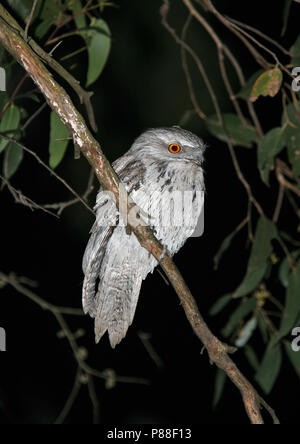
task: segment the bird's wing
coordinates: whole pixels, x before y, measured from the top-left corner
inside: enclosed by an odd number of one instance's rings
[[[82,299],[84,312],[89,314],[95,318],[97,309],[97,304],[95,299],[96,285],[97,279],[99,278],[103,260],[105,256],[108,242],[113,233],[118,221],[118,212],[112,196],[105,192],[100,188],[95,206],[96,216],[96,220],[91,230],[91,235],[84,254],[82,267],[85,275],[83,286],[83,290]],[[127,155],[123,156],[113,163],[113,167],[118,175],[121,181],[129,193],[134,189],[138,189],[141,185],[144,171],[141,163],[137,163],[133,158]]]

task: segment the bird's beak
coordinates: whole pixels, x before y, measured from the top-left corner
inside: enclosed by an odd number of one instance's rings
[[[202,166],[202,161],[200,160],[192,160],[193,163],[200,167]]]

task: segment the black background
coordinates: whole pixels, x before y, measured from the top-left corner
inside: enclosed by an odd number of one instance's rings
[[[87,317],[66,317],[73,331],[83,327],[87,334],[78,342],[89,350],[88,363],[98,369],[114,368],[116,374],[149,378],[150,386],[119,383],[113,390],[105,390],[103,380],[95,381],[100,404],[100,421],[104,423],[201,423],[248,423],[239,393],[231,383],[227,383],[224,396],[216,410],[212,410],[215,371],[188,323],[175,293],[156,271],[143,284],[134,322],[125,339],[115,350],[110,349],[106,335],[98,345],[94,345],[93,320]],[[95,94],[93,102],[99,127],[98,138],[111,162],[125,152],[139,133],[148,127],[178,124],[186,111],[192,108],[181,65],[179,48],[161,25],[159,13],[160,0],[122,0],[118,9],[106,9],[104,17],[113,32],[112,52],[103,74],[93,87]],[[0,353],[0,423],[53,423],[72,387],[76,370],[75,362],[66,340],[57,338],[58,326],[53,316],[7,286],[0,294],[0,325],[7,330],[7,353]],[[81,261],[93,218],[80,203],[66,210],[59,220],[39,211],[33,212],[15,203],[5,188],[1,194],[0,269],[5,272],[13,271],[39,282],[36,292],[50,303],[80,307],[82,279]],[[190,239],[175,259],[211,329],[217,334],[226,321],[233,306],[214,319],[208,316],[209,309],[219,296],[234,290],[241,281],[247,266],[247,232],[242,232],[234,241],[231,251],[225,256],[218,271],[213,270],[213,258],[223,240],[245,217],[247,209],[247,196],[236,176],[227,147],[206,134],[201,120],[194,116],[186,126],[207,140],[209,146],[206,153],[206,182],[205,233],[202,238]],[[276,39],[281,31],[283,2],[237,1],[215,1],[222,12],[255,26]],[[21,168],[13,179],[13,184],[37,202],[47,203],[70,199],[68,191],[36,163],[30,156],[26,155]],[[275,409],[283,423],[295,423],[297,418],[297,402],[299,398],[299,381],[288,363],[284,361],[281,375],[267,400]],[[205,64],[224,111],[232,111],[218,73],[217,54],[210,39],[195,22],[190,31],[190,40]],[[237,151],[240,164],[255,193],[263,203],[267,214],[271,215],[276,202],[275,187],[271,191],[261,184],[255,167],[256,157],[252,151],[240,147]],[[89,172],[86,160],[74,161],[71,146],[57,171],[79,191],[84,191]],[[47,161],[49,126],[49,112],[45,111],[28,130],[25,143]],[[258,111],[266,131],[280,123],[281,98],[260,100]],[[86,387],[83,387],[66,422],[85,424],[92,421],[91,405]],[[239,42],[212,20],[217,30],[239,58],[248,77],[259,68]],[[151,333],[151,343],[165,365],[158,370],[137,334],[140,330]],[[299,33],[299,6],[294,4],[288,32],[282,43],[289,48]],[[206,90],[196,70],[192,68],[198,98],[208,115],[213,112]],[[176,29],[181,30],[186,11],[179,0],[172,2],[170,20]],[[234,359],[246,376],[253,380],[253,372],[241,354],[237,353]],[[87,60],[84,54],[77,69],[77,77],[84,81]],[[22,71],[18,67],[9,83],[11,91]],[[288,230],[294,222],[283,215],[280,224]],[[260,357],[263,349],[259,336],[254,338],[254,344]],[[57,57],[67,52],[73,41],[57,51]],[[32,85],[29,80],[24,86],[31,90]],[[89,199],[92,205],[96,193]],[[32,103],[24,103],[30,109]]]

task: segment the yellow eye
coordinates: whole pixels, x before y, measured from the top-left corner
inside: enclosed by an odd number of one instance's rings
[[[178,154],[181,150],[181,148],[179,144],[173,143],[174,144],[170,144],[169,147],[169,151],[173,154]]]

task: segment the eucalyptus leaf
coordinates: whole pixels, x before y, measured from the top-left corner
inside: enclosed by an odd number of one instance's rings
[[[7,0],[7,2],[13,11],[25,22],[26,22],[26,20],[29,16],[31,12],[34,2],[34,0]],[[32,22],[38,17],[42,3],[42,1],[38,1],[35,8],[32,20]]]
[[[3,170],[4,176],[8,179],[12,177],[18,169],[23,159],[23,150],[21,147],[14,143],[10,142],[8,146],[5,151],[5,154],[3,166]]]
[[[65,139],[69,138],[69,134],[68,130],[63,123],[55,113],[51,111],[50,122],[50,134],[49,153],[50,155],[49,164],[52,168],[56,168],[63,158],[69,141],[67,140],[57,140],[60,139]]]
[[[210,133],[217,138],[222,141],[227,142],[227,137],[226,133],[230,136],[232,141],[233,145],[246,147],[247,148],[251,148],[253,143],[257,140],[257,134],[255,128],[247,121],[247,126],[243,125],[238,116],[234,114],[223,114],[223,118],[224,122],[225,132],[221,123],[216,115],[211,116],[206,119],[205,122],[207,128]]]
[[[275,224],[266,218],[265,217],[261,217],[258,222],[255,238],[251,251],[250,257],[245,278],[232,296],[236,298],[244,296],[255,290],[262,280],[268,269],[268,260],[272,252],[272,246],[271,241],[277,237],[277,230]]]
[[[289,161],[291,163],[293,171],[296,176],[300,175],[300,119],[300,103],[295,104],[293,103],[286,107],[286,109],[283,113],[282,120],[282,124],[284,125],[285,129],[286,143],[288,151]]]
[[[292,56],[291,63],[292,65],[296,67],[300,66],[300,36],[299,34],[295,43],[291,48],[290,51]]]
[[[90,23],[90,30],[85,32],[81,33],[85,39],[87,44],[89,61],[88,65],[87,82],[86,86],[88,87],[97,80],[103,70],[108,58],[111,46],[111,40],[110,31],[108,26],[105,21],[101,19],[97,19],[93,17]]]
[[[257,80],[265,71],[266,70],[261,69],[260,70],[253,74],[248,80],[241,90],[239,91],[238,96],[246,100],[250,100],[251,91],[252,91],[254,85]]]
[[[78,30],[85,28],[87,26],[85,14],[81,12],[83,8],[82,9],[82,4],[81,0],[73,0],[72,3],[72,8],[74,15],[74,19],[76,26]]]
[[[271,169],[274,167],[274,160],[277,155],[282,151],[285,146],[286,140],[284,129],[280,127],[273,129],[265,135],[263,139],[259,142],[258,149],[258,167],[260,171],[262,179],[265,184],[269,185],[269,177]]]
[[[215,386],[213,400],[213,408],[216,408],[219,403],[221,398],[224,391],[226,381],[227,377],[226,373],[222,370],[221,369],[217,369],[217,371],[215,381]]]
[[[285,307],[282,318],[279,331],[273,337],[271,343],[275,344],[291,332],[293,328],[296,324],[296,322],[300,313],[300,261],[294,270],[290,273],[287,290],[286,291],[286,298]]]
[[[4,132],[7,137],[12,137],[14,133],[10,134],[9,132],[10,130],[14,130],[18,129],[20,121],[20,111],[18,107],[13,104],[7,109],[0,123],[0,134]],[[6,148],[9,143],[10,142],[0,137],[0,153]]]
[[[250,298],[245,301],[241,301],[238,307],[231,315],[225,327],[223,328],[222,333],[225,337],[229,337],[233,332],[238,325],[241,320],[243,320],[256,309],[257,301],[255,298]]]
[[[56,24],[59,17],[63,10],[61,8],[63,5],[56,1],[44,1],[39,17],[41,19],[41,23],[36,27],[35,32],[35,36],[39,39],[43,38],[49,30],[53,24]]]
[[[299,378],[300,378],[300,353],[299,351],[297,352],[293,350],[291,344],[287,342],[286,344],[285,342],[285,350],[290,362],[295,370]]]
[[[217,253],[214,258],[214,268],[217,269],[218,269],[220,261],[222,258],[225,252],[227,251],[231,244],[234,238],[238,233],[238,231],[234,231],[224,239]]]
[[[282,71],[278,68],[275,68],[268,70],[259,76],[254,85],[252,89],[250,97],[250,101],[254,102],[261,96],[265,96],[275,97],[279,91],[282,85],[283,77]]]
[[[287,288],[289,283],[289,279],[291,271],[291,267],[288,258],[286,257],[282,262],[279,269],[279,279],[283,286]],[[291,253],[291,255],[294,261],[297,261],[300,256],[300,251],[295,251]]]
[[[217,315],[220,312],[228,305],[231,300],[232,302],[232,296],[231,294],[227,294],[218,299],[214,305],[212,307],[209,312],[210,315],[213,316]]]
[[[268,347],[266,351],[261,364],[255,376],[255,379],[259,384],[266,394],[269,394],[272,390],[275,383],[279,375],[282,363],[282,349],[280,344],[275,345],[277,346],[272,347]]]
[[[257,372],[260,366],[260,364],[257,356],[256,353],[251,345],[245,345],[245,347],[243,349],[245,355],[249,363],[255,371],[256,372]]]

